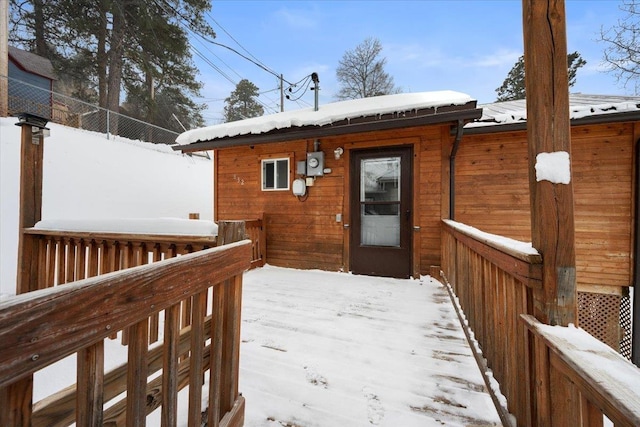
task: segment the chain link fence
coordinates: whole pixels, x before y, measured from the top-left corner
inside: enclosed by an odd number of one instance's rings
[[[16,116],[20,113],[30,113],[47,119],[51,122],[82,129],[103,133],[109,138],[113,135],[153,143],[174,144],[178,133],[97,106],[62,94],[47,90],[23,81],[0,75],[0,79],[7,79],[8,89],[8,112],[10,116]]]

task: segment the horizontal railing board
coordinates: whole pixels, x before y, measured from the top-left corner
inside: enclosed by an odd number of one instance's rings
[[[625,359],[618,353],[584,331],[579,329],[575,330],[576,339],[569,340],[548,331],[549,326],[541,323],[530,315],[522,315],[521,317],[528,329],[542,339],[546,345],[556,357],[551,357],[552,366],[567,377],[591,403],[601,410],[617,426],[640,426],[640,369]],[[595,367],[593,363],[585,363],[585,353],[589,353],[589,360],[599,358],[603,363]],[[576,342],[593,343],[582,349]],[[634,386],[630,387],[631,382]]]
[[[528,287],[535,289],[541,288],[542,284],[542,259],[540,255],[528,254],[514,250],[505,246],[501,246],[493,242],[483,240],[479,240],[477,236],[471,235],[459,229],[453,227],[446,221],[443,222],[446,231],[455,237],[455,239],[463,243],[472,250],[498,267],[512,275]]]
[[[141,266],[76,282],[63,286],[22,294],[0,303],[0,342],[4,343],[0,349],[0,387],[10,384],[56,361],[109,336],[114,331],[123,329],[190,296],[249,268],[251,257],[251,241],[244,241],[214,248],[148,265]],[[198,271],[201,276],[197,280],[189,275],[184,275],[184,271]]]
[[[138,242],[150,242],[164,244],[208,244],[215,246],[217,236],[186,235],[152,234],[119,233],[111,232],[91,232],[71,231],[51,230],[29,228],[22,230],[26,234],[89,240],[101,241]]]

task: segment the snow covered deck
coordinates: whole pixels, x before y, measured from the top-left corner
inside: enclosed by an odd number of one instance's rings
[[[302,271],[268,266],[246,273],[244,279],[239,390],[246,399],[246,426],[395,426],[435,426],[502,425],[482,378],[446,290],[439,282],[426,278],[422,281],[393,279],[317,271]]]

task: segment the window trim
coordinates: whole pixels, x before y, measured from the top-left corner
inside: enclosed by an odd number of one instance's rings
[[[260,165],[261,187],[261,191],[267,192],[280,191],[289,191],[291,187],[291,156],[284,156],[270,157],[261,159]],[[286,188],[283,187],[279,188],[277,186],[277,177],[278,179],[277,170],[277,161],[287,161],[287,173]],[[272,163],[274,166],[274,188],[265,188],[265,172],[264,174],[265,163]]]

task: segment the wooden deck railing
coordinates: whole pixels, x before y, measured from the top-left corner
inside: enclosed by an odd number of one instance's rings
[[[532,316],[522,315],[523,320],[532,335],[532,376],[530,383],[536,404],[532,424],[554,427],[574,426],[603,427],[603,414],[617,427],[640,427],[640,370],[614,350],[581,329],[543,325]]]
[[[30,286],[30,291],[59,285],[107,273],[163,260],[217,246],[219,242],[215,236],[178,235],[62,231],[30,228],[23,231],[25,235],[31,238],[29,244],[33,249],[34,259],[29,263],[33,266],[22,273],[38,279]],[[242,236],[234,236],[226,242],[242,240],[246,237],[252,241],[252,268],[264,265],[266,250],[265,228],[262,219],[242,221],[220,221],[219,231],[222,235],[237,233],[234,229],[238,229]],[[239,225],[243,226],[240,231]]]
[[[214,236],[193,236],[177,235],[89,232],[32,229],[24,230],[26,245],[32,248],[30,259],[26,262],[32,266],[22,270],[22,283],[28,284],[28,292],[66,284],[87,278],[122,270],[132,267],[148,264],[214,247],[220,241]],[[252,243],[251,269],[264,265],[266,249],[264,245],[266,238],[262,219],[246,221],[220,221],[219,232],[228,236],[226,243],[249,238]],[[191,301],[187,298],[182,304],[180,326],[185,327],[191,324]],[[154,315],[150,320],[149,340],[152,344],[158,340],[159,332],[158,316]],[[122,340],[125,345],[128,339],[128,331],[122,333]],[[115,338],[118,331],[114,330],[111,338]],[[16,293],[25,293],[23,289]]]
[[[208,398],[208,426],[234,426],[243,424],[244,402],[238,391],[238,376],[242,274],[250,265],[251,243],[244,241],[109,274],[85,279],[51,289],[38,290],[13,297],[0,303],[0,425],[66,426],[75,421],[78,426],[121,425],[144,426],[147,414],[161,406],[163,426],[175,426],[177,422],[177,392],[189,384],[188,422],[190,426],[201,426],[203,373],[210,368],[210,388]],[[77,352],[77,384],[37,403],[30,409],[32,373]],[[104,339],[117,330],[129,330],[128,360],[124,366],[104,374]],[[162,345],[149,349],[149,317],[162,316],[164,320]],[[180,305],[186,298],[191,300],[191,326],[180,327]]]
[[[529,352],[526,327],[520,320],[520,314],[533,314],[534,306],[533,293],[541,288],[542,260],[540,255],[522,252],[486,239],[482,239],[449,221],[443,221],[442,268],[444,275],[458,298],[469,325],[482,349],[482,353],[508,402],[508,409],[516,418],[519,425],[530,425],[526,420],[530,419],[528,407],[529,393],[525,386],[528,373],[526,362],[529,358]],[[503,423],[508,426],[508,420],[503,415]]]
[[[542,257],[533,250],[520,250],[516,247],[445,219],[443,223],[442,278],[450,285],[458,299],[469,326],[482,351],[482,355],[476,355],[481,367],[485,359],[507,400],[508,412],[514,416],[518,426],[602,426],[604,413],[621,426],[640,426],[640,388],[618,387],[611,376],[597,374],[599,368],[566,353],[565,348],[570,343],[554,340],[540,328],[535,316],[541,302]],[[636,384],[640,384],[640,371],[612,350],[610,369],[619,369],[625,372],[635,371]],[[511,417],[504,411],[500,414],[504,425],[514,425]],[[592,345],[601,345],[599,341],[584,332],[584,339],[592,341]],[[628,400],[623,406],[617,406],[620,398]]]

